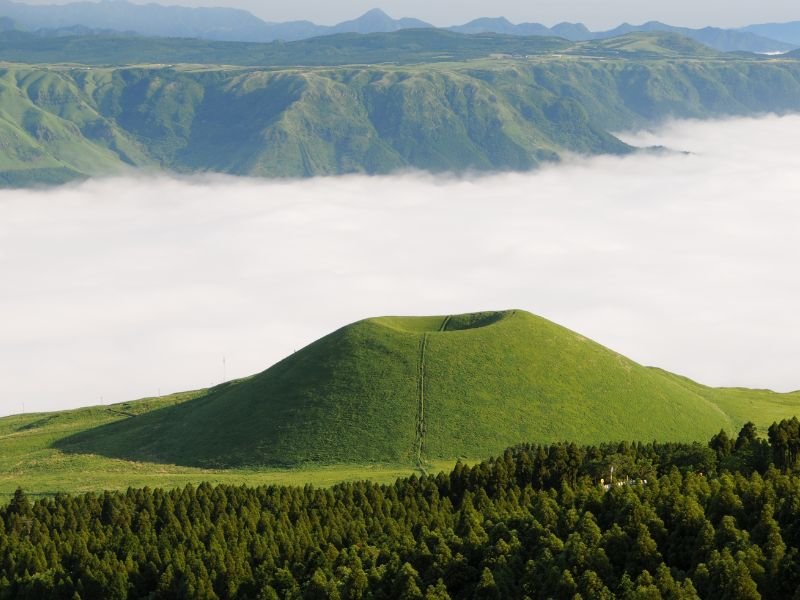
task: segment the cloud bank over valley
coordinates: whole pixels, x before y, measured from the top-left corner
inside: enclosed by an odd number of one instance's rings
[[[764,387],[785,391],[800,388],[800,294],[798,228],[800,221],[800,155],[796,150],[800,116],[708,122],[674,122],[655,131],[624,135],[625,141],[642,146],[661,145],[688,153],[644,153],[626,157],[578,158],[531,173],[453,179],[414,174],[386,177],[321,178],[304,181],[273,181],[220,177],[107,179],[47,190],[0,191],[0,378],[5,386],[0,415],[114,402],[202,387],[257,372],[319,337],[358,318],[388,314],[439,314],[509,308],[527,309],[578,331],[642,363],[662,367],[712,385]]]

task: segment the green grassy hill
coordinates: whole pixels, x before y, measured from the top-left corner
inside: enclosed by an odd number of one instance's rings
[[[482,58],[494,53],[529,55],[545,54],[570,48],[573,44],[561,38],[536,36],[522,37],[495,34],[467,35],[437,29],[413,29],[387,33],[362,34],[350,33],[323,36],[297,41],[264,43],[218,42],[198,39],[125,36],[75,36],[47,37],[16,31],[0,32],[0,59],[31,64],[54,63],[74,63],[96,66],[148,64],[206,64],[260,67],[333,66],[360,64],[417,64]]]
[[[448,468],[456,459],[479,460],[520,442],[638,440],[704,441],[723,427],[733,434],[750,419],[764,432],[772,422],[800,413],[800,393],[780,394],[764,390],[710,388],[662,370],[644,367],[573,332],[521,310],[441,317],[388,317],[363,320],[331,333],[258,375],[205,390],[114,405],[45,414],[21,415],[0,419],[0,500],[20,485],[33,494],[125,488],[131,485],[172,486],[205,481],[233,483],[331,483],[368,477],[388,482],[417,468]]]
[[[224,45],[222,55],[201,47],[194,56],[172,56],[184,45],[168,40],[153,41],[155,55],[130,55],[162,64],[127,66],[28,65],[0,62],[0,185],[19,186],[65,182],[82,177],[120,173],[133,167],[190,173],[210,171],[252,176],[293,177],[355,173],[378,174],[413,168],[431,171],[526,170],[569,153],[626,153],[633,150],[608,132],[647,126],[666,118],[696,118],[800,111],[800,60],[722,55],[674,34],[632,34],[613,39],[565,46],[548,38],[477,36],[415,31],[371,36],[335,36],[299,43],[304,47],[268,45],[275,56],[262,56],[247,44]],[[29,49],[0,37],[0,60],[32,60],[52,44],[75,44],[87,56],[101,57],[109,62],[126,58],[104,50],[103,38],[42,39]],[[234,58],[238,51],[260,66],[164,65],[170,58],[201,60]],[[408,64],[351,64],[380,58],[374,53],[396,51]],[[334,66],[278,66],[305,59],[313,64],[313,56],[328,57]],[[133,37],[120,42],[119,53],[129,45],[144,50],[152,47]],[[60,45],[42,58],[68,60]],[[161,43],[168,49],[156,57]]]
[[[722,53],[682,35],[674,33],[658,32],[636,32],[605,39],[583,42],[573,47],[570,52],[581,54],[591,54],[611,56],[635,56],[639,58],[717,58],[722,57]]]
[[[712,390],[656,369],[645,368],[571,331],[521,310],[445,317],[367,319],[334,332],[256,376],[215,389],[201,397],[74,435],[57,444],[65,452],[98,454],[120,459],[203,467],[286,466],[351,463],[419,463],[463,457],[485,457],[521,442],[569,440],[584,443],[623,439],[684,441],[705,440],[722,428],[734,431],[747,419],[760,417],[747,406],[740,408],[736,392]],[[794,395],[786,405],[792,409],[800,398]]]
[[[87,90],[79,88],[70,78],[45,70],[24,70],[0,69],[0,135],[3,151],[0,155],[0,184],[21,185],[59,183],[87,175],[121,173],[128,164],[142,166],[153,164],[143,147],[115,123],[103,115]]]

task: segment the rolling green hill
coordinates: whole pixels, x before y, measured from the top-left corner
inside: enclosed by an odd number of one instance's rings
[[[723,427],[733,432],[749,415],[747,409],[736,411],[736,392],[714,390],[635,363],[575,333],[524,311],[512,311],[443,317],[367,319],[334,332],[256,376],[214,390],[202,397],[85,432],[61,441],[58,448],[68,452],[98,454],[114,458],[201,467],[285,466],[349,463],[420,463],[464,457],[485,457],[521,442],[571,440],[584,443],[625,439],[682,441],[705,440]]]
[[[206,64],[264,67],[314,66],[335,66],[359,64],[416,64],[482,58],[494,53],[536,55],[562,51],[572,47],[571,42],[555,37],[519,37],[494,34],[466,35],[435,29],[416,29],[387,33],[366,34],[344,33],[291,42],[256,43],[218,42],[197,39],[124,36],[86,36],[44,37],[17,31],[0,32],[0,59],[24,63],[74,63],[97,66],[161,63]]]
[[[626,55],[641,58],[675,58],[682,57],[705,58],[719,58],[723,56],[720,52],[687,37],[674,33],[646,33],[634,32],[606,39],[589,41],[578,44],[569,51],[578,54],[587,54],[615,56]]]
[[[702,441],[723,428],[733,434],[750,419],[764,431],[772,422],[800,413],[800,393],[780,394],[764,390],[710,388],[659,369],[644,367],[567,329],[521,310],[440,317],[389,317],[369,319],[343,327],[257,375],[210,389],[110,406],[0,419],[0,496],[11,494],[18,484],[35,494],[155,485],[171,486],[204,481],[235,483],[314,482],[324,484],[367,477],[387,481],[418,468],[448,467],[457,459],[479,460],[520,442],[649,440]]]
[[[117,53],[104,51],[103,38],[57,38],[27,50],[15,42],[0,42],[0,60],[70,59],[48,44],[71,44],[82,49],[75,57],[94,56],[111,62],[128,58],[203,60],[231,58],[275,66],[151,65],[110,67],[0,63],[0,185],[19,186],[65,182],[82,177],[122,173],[131,168],[162,169],[181,173],[212,172],[271,177],[299,177],[353,173],[379,174],[412,168],[433,171],[526,170],[568,154],[626,153],[633,150],[609,132],[647,126],[666,118],[696,118],[800,111],[800,60],[723,55],[674,34],[632,34],[608,40],[567,45],[558,40],[490,35],[466,36],[445,32],[410,31],[370,36],[336,36],[283,45],[222,44],[224,52],[210,50],[197,41],[156,40],[144,47],[138,38],[111,40]],[[420,64],[343,64],[391,57]],[[304,60],[313,63],[316,55],[337,66],[277,66]],[[136,54],[149,48],[153,55]]]

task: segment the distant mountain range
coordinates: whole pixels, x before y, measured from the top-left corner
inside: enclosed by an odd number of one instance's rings
[[[606,40],[571,42],[557,37],[518,37],[500,34],[465,35],[439,29],[410,29],[390,33],[329,35],[295,42],[264,44],[134,36],[79,36],[46,38],[19,31],[0,33],[0,58],[5,62],[0,79],[0,187],[36,186],[125,172],[133,167],[185,173],[214,172],[263,177],[303,177],[357,173],[381,174],[417,168],[431,172],[524,171],[571,154],[625,154],[634,150],[609,132],[642,128],[667,118],[700,118],[800,111],[800,61],[719,52],[674,33],[634,33]]]
[[[504,18],[481,18],[464,25],[448,28],[455,32],[471,34],[488,33],[500,33],[519,36],[546,35],[561,37],[573,41],[584,41],[606,39],[637,32],[662,32],[679,34],[718,50],[727,52],[734,51],[743,51],[760,53],[785,52],[797,48],[800,44],[800,30],[796,43],[772,39],[754,31],[724,29],[712,27],[697,29],[673,26],[656,21],[652,21],[638,26],[625,23],[613,29],[599,32],[592,32],[582,24],[562,23],[550,28],[538,23],[530,23],[514,24]],[[786,38],[792,37],[787,34]]]
[[[79,2],[61,5],[33,5],[7,0],[0,0],[0,15],[14,22],[17,28],[49,34],[60,34],[64,31],[79,26],[90,30],[127,32],[150,36],[195,38],[220,41],[265,42],[298,40],[341,33],[383,33],[416,28],[430,28],[434,26],[416,19],[393,19],[381,10],[371,10],[360,17],[332,26],[318,25],[309,21],[295,21],[280,23],[265,22],[245,10],[226,8],[193,8],[152,4],[141,5],[123,0],[103,0],[99,2]]]
[[[103,0],[99,2],[79,2],[61,5],[30,5],[9,0],[0,0],[0,30],[19,29],[39,32],[43,35],[84,35],[88,33],[129,33],[148,36],[197,38],[205,40],[255,42],[292,41],[343,33],[383,33],[416,28],[433,28],[431,24],[412,18],[394,19],[379,9],[371,10],[360,17],[331,26],[318,25],[310,21],[295,21],[280,23],[266,22],[244,10],[227,8],[192,8],[151,4],[135,4],[126,0]],[[633,32],[667,32],[678,33],[720,51],[743,51],[761,53],[786,52],[800,47],[800,21],[791,23],[754,25],[735,30],[710,27],[699,29],[676,27],[655,21],[636,26],[625,23],[609,31],[592,32],[581,23],[563,23],[550,27],[537,23],[514,24],[502,17],[477,19],[466,24],[450,27],[451,31],[469,34],[492,33],[521,36],[554,36],[576,41],[605,39]]]
[[[797,46],[800,46],[800,20],[795,22],[752,25],[740,29],[740,31],[754,33],[754,34]]]

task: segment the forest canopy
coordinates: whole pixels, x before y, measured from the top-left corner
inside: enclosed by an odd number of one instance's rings
[[[21,489],[0,512],[0,598],[237,598],[241,599],[316,598],[432,599],[463,598],[800,598],[800,478],[797,473],[800,424],[796,418],[772,425],[767,441],[748,423],[735,439],[722,431],[707,444],[624,443],[587,446],[568,444],[518,446],[473,467],[458,463],[452,472],[409,477],[387,486],[366,482],[341,484],[331,488],[199,486],[167,491],[149,488],[71,496],[60,495],[31,502]]]

